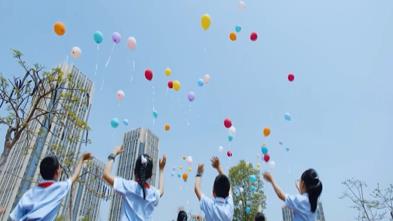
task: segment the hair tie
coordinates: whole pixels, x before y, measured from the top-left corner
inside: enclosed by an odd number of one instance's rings
[[[141,158],[141,162],[144,166],[145,165],[147,164],[147,160],[142,154]]]

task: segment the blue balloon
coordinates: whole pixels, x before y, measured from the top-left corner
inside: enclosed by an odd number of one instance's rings
[[[231,142],[233,141],[234,137],[230,135],[228,137],[228,141]]]
[[[240,26],[237,26],[236,25],[235,30],[238,34],[241,30],[241,27]]]
[[[102,43],[103,39],[103,35],[100,31],[96,31],[93,36],[95,43],[99,44]]]
[[[284,119],[288,121],[291,121],[292,119],[291,115],[289,114],[291,113],[285,113],[284,115]]]
[[[261,151],[264,155],[268,153],[268,148],[264,146],[262,146],[261,149]]]
[[[256,187],[254,186],[250,186],[250,190],[251,192],[255,192],[256,191]]]
[[[203,79],[198,79],[197,83],[199,87],[201,87],[205,84],[204,83]]]
[[[127,126],[128,126],[129,122],[128,119],[124,119],[123,122],[124,125]]]
[[[246,207],[245,210],[246,214],[250,214],[251,212],[251,211],[250,207]]]
[[[152,114],[155,119],[159,118],[158,117],[158,112],[157,111],[153,111],[153,113]]]
[[[251,175],[249,176],[249,180],[251,183],[255,183],[257,181],[257,177],[255,175]]]
[[[119,119],[118,118],[114,118],[111,120],[111,124],[112,128],[117,128],[119,125]]]

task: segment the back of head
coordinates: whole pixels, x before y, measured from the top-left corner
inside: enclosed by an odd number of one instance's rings
[[[230,189],[230,182],[227,176],[225,175],[218,175],[215,179],[213,187],[213,191],[216,197],[219,197],[224,198],[228,197]]]
[[[258,212],[255,217],[254,221],[265,221],[265,217],[263,213],[259,212]]]
[[[180,211],[179,211],[177,219],[177,221],[187,221],[188,217],[186,212],[182,210]]]
[[[311,207],[311,211],[314,213],[315,212],[317,207],[318,199],[322,191],[323,187],[322,188],[322,183],[319,179],[319,177],[317,173],[314,169],[308,169],[302,174],[301,179],[304,183]]]
[[[56,156],[47,156],[41,161],[40,166],[40,173],[43,179],[48,180],[53,180],[56,173],[56,172],[60,166],[60,165]]]
[[[143,190],[143,197],[145,200],[146,196],[145,186],[147,182],[146,181],[152,177],[153,167],[153,162],[150,156],[146,154],[143,154],[138,157],[138,158],[135,165],[134,172],[136,179],[136,180]]]

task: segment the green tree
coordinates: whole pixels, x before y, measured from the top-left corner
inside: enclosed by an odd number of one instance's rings
[[[266,204],[266,198],[263,191],[263,183],[260,177],[258,169],[254,168],[252,164],[249,164],[244,161],[240,161],[240,163],[229,170],[229,179],[230,179],[233,191],[233,198],[235,207],[234,216],[234,221],[252,221],[256,213],[265,208]],[[246,212],[248,207],[250,209],[249,213]],[[249,177],[253,176],[251,180]]]

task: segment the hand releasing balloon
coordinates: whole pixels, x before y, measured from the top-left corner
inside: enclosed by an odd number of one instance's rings
[[[73,47],[71,51],[71,56],[76,59],[79,58],[82,52],[80,48],[78,47]]]
[[[124,99],[125,95],[124,91],[122,90],[118,90],[116,93],[116,98],[118,101],[122,101]]]
[[[145,70],[145,78],[149,81],[151,81],[153,78],[153,71],[152,70],[148,68],[148,69]]]
[[[208,30],[211,24],[211,19],[209,15],[208,14],[204,14],[203,16],[202,14],[201,21],[201,25],[204,31],[205,29],[205,31]]]
[[[96,44],[99,44],[103,42],[103,36],[102,32],[98,31],[97,31],[93,34],[93,38]]]
[[[115,44],[119,44],[121,40],[121,34],[117,32],[114,32],[112,35],[112,40]]]
[[[127,45],[129,49],[135,49],[137,44],[136,39],[136,38],[131,36],[131,38],[130,36],[127,40]]]
[[[57,21],[56,23],[55,21],[53,28],[54,28],[54,32],[59,36],[63,36],[64,35],[66,31],[66,27],[65,27],[64,23],[63,23],[59,21]]]

